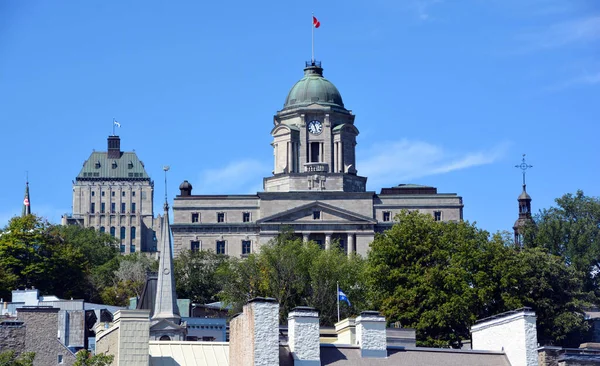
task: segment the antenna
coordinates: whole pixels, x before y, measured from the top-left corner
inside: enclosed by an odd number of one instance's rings
[[[167,171],[171,170],[170,169],[170,166],[165,165],[164,167],[163,165],[163,169],[165,173],[165,208],[168,209],[168,204],[167,187]]]

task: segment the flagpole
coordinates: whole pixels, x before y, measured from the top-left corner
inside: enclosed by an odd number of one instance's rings
[[[112,131],[113,132],[112,135],[115,136],[115,119],[113,116]]]
[[[336,282],[337,288],[337,295],[336,293],[337,299],[337,311],[338,323],[340,320],[340,313],[339,296],[339,282]]]
[[[312,37],[311,48],[312,51],[311,56],[311,64],[314,64],[314,27],[315,29],[314,22],[314,13],[312,13],[311,22]]]

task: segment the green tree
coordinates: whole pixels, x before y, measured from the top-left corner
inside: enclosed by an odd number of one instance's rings
[[[556,199],[557,206],[542,210],[536,217],[536,226],[529,229],[534,235],[527,235],[525,245],[532,247],[545,247],[550,253],[560,256],[569,265],[574,267],[576,271],[585,272],[585,291],[595,291],[595,296],[600,298],[598,278],[600,271],[600,198],[596,197],[585,196],[583,192],[579,190],[574,194],[566,194],[560,198]]]
[[[92,355],[92,353],[86,350],[82,350],[76,353],[76,360],[73,366],[107,366],[111,365],[114,359],[113,355],[100,354]]]
[[[110,263],[105,274],[109,274],[111,269],[116,268],[111,274],[112,285],[104,287],[101,293],[102,300],[105,304],[121,306],[127,306],[130,297],[141,297],[146,281],[148,272],[152,272],[158,270],[158,261],[143,253],[135,253],[127,255],[121,256],[114,259],[115,262]]]
[[[61,297],[80,297],[82,293],[82,287],[85,282],[85,258],[82,253],[71,245],[52,233],[52,226],[46,221],[34,215],[28,215],[23,217],[14,217],[2,231],[0,237],[0,269],[6,274],[6,278],[0,281],[11,287],[1,289],[3,296],[18,287],[36,287],[43,293],[51,293]]]
[[[323,250],[314,242],[305,243],[289,231],[284,231],[267,245],[262,246],[259,253],[251,254],[245,259],[231,258],[219,271],[219,277],[223,287],[219,297],[223,302],[233,305],[233,312],[239,312],[244,304],[250,299],[259,296],[276,298],[280,305],[280,322],[285,323],[288,312],[297,306],[312,306],[319,310],[322,324],[331,325],[337,320],[336,299],[336,283],[338,282],[354,303],[350,309],[342,305],[343,315],[356,314],[363,299],[366,288],[362,283],[363,260],[355,256],[349,258],[334,244],[330,250]]]
[[[29,352],[23,353],[17,356],[16,352],[12,350],[8,350],[0,353],[0,366],[33,366],[33,362],[35,357],[35,352]]]
[[[193,251],[189,250],[180,253],[174,261],[174,263],[177,293],[179,298],[189,298],[192,302],[204,304],[217,301],[217,295],[222,289],[221,283],[218,280],[216,274],[220,267],[224,265],[227,257],[223,255],[214,253],[213,251]]]
[[[579,273],[556,257],[539,248],[520,250],[509,244],[508,238],[500,234],[494,235],[490,241],[488,233],[467,222],[436,222],[430,215],[404,212],[396,217],[397,221],[391,229],[377,236],[371,247],[368,260],[367,275],[370,293],[369,297],[391,322],[398,321],[405,327],[416,328],[418,344],[429,346],[458,346],[461,340],[469,337],[469,327],[478,319],[529,305],[536,311],[538,318],[538,339],[545,344],[567,344],[573,335],[580,334],[586,330],[581,310],[586,296],[581,290],[581,278]]]

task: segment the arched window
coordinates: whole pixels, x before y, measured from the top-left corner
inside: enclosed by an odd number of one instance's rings
[[[110,235],[114,237],[115,237],[116,233],[115,227],[111,227],[110,230]]]
[[[120,230],[120,239],[125,239],[126,233],[126,229],[125,227],[121,227]]]
[[[130,239],[133,240],[136,238],[136,227],[131,227],[130,232],[131,236],[130,234]]]
[[[101,226],[99,230],[100,230],[101,233],[105,233],[105,227],[103,226]]]
[[[171,339],[168,335],[164,335],[162,336],[161,336],[159,340],[162,341],[170,341]]]

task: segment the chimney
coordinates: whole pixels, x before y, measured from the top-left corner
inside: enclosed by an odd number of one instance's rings
[[[229,366],[267,366],[279,364],[279,305],[275,299],[258,297],[251,300],[243,307],[243,312],[232,319],[230,325]]]
[[[355,318],[347,318],[342,320],[335,324],[335,328],[337,335],[337,341],[334,343],[341,344],[352,345],[356,345],[356,335]]]
[[[288,331],[289,347],[294,359],[294,366],[320,366],[320,343],[319,316],[317,311],[311,307],[296,307],[288,314]]]
[[[121,137],[112,135],[108,137],[108,149],[107,158],[110,159],[118,159],[121,157],[120,142],[120,138]]]
[[[471,327],[472,341],[472,350],[504,351],[511,365],[516,366],[538,366],[537,343],[536,318],[535,312],[530,308],[527,307],[493,316],[479,321]]]
[[[374,358],[383,358],[387,357],[386,328],[386,319],[376,311],[363,311],[356,319],[356,341],[361,350],[361,357]]]
[[[103,353],[116,356],[112,365],[119,366],[145,366],[149,365],[149,342],[150,338],[149,331],[150,323],[148,310],[118,310],[114,315],[114,319],[112,323],[106,323],[98,322],[94,329],[96,333],[96,353]]]

